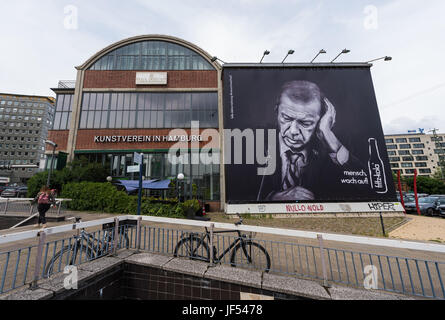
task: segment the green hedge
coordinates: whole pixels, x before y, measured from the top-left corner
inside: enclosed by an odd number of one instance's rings
[[[137,214],[137,196],[130,196],[122,191],[118,191],[111,183],[83,182],[74,182],[66,184],[62,188],[61,197],[73,200],[67,203],[68,209],[79,211],[90,211],[124,214]],[[184,218],[187,214],[188,210],[195,212],[199,209],[199,204],[197,200],[188,200],[183,203],[178,203],[178,199],[160,199],[143,197],[141,205],[141,214],[146,215],[179,218]]]

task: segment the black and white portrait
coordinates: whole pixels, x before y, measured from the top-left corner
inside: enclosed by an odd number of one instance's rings
[[[247,130],[252,129],[276,130],[275,141],[264,141],[264,149],[268,156],[269,162],[274,161],[273,171],[259,176],[255,168],[264,167],[264,163],[246,164],[226,164],[226,190],[229,201],[243,202],[346,201],[360,201],[395,196],[393,187],[384,195],[376,193],[372,188],[368,167],[369,149],[368,139],[377,138],[382,154],[387,156],[378,111],[368,70],[351,70],[350,76],[343,70],[328,69],[316,72],[307,69],[281,70],[243,70],[237,69],[230,73],[233,91],[230,107],[232,114],[224,119],[224,128]],[[384,175],[391,175],[390,167],[386,165]],[[262,142],[256,140],[256,147]]]

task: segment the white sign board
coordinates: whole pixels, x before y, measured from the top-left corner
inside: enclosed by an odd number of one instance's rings
[[[136,85],[166,85],[167,83],[167,72],[137,72],[136,75]]]
[[[139,172],[139,165],[134,165],[136,166],[127,166],[127,173],[130,173]]]
[[[303,214],[326,213],[367,213],[371,212],[394,213],[404,212],[403,206],[397,202],[372,202],[368,203],[290,203],[281,203],[247,204],[226,204],[226,214],[246,213],[257,214]]]
[[[10,178],[8,177],[0,177],[0,183],[9,183],[10,182]]]
[[[140,165],[141,163],[142,165],[142,154],[140,154],[136,152],[134,152],[134,163],[136,163]]]

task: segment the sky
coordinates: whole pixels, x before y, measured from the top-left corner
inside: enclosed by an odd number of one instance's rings
[[[363,62],[386,56],[394,58],[390,62],[376,61],[371,70],[381,119],[385,134],[405,133],[409,130],[438,128],[440,132],[445,132],[445,65],[441,60],[445,47],[445,0],[413,0],[227,0],[223,1],[209,0],[129,0],[125,1],[109,0],[16,0],[0,2],[0,92],[9,93],[55,96],[50,89],[56,87],[59,80],[74,80],[76,76],[75,66],[79,66],[94,54],[110,44],[129,37],[145,34],[161,34],[174,36],[196,44],[213,56],[217,56],[225,62],[259,62],[265,49],[271,52],[262,62],[281,62],[289,49],[296,51],[285,62],[309,62],[321,48],[328,52],[318,57],[316,62],[329,62],[344,48],[351,50],[349,54],[340,56],[336,62]]]

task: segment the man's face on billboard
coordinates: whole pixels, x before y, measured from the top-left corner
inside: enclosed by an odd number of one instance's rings
[[[280,133],[285,143],[290,149],[295,150],[302,149],[311,139],[317,128],[318,123],[320,119],[321,107],[320,101],[318,99],[314,99],[308,102],[298,101],[293,101],[286,95],[281,95],[280,104],[278,108],[278,122]]]

